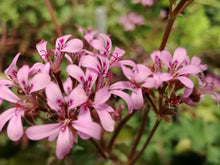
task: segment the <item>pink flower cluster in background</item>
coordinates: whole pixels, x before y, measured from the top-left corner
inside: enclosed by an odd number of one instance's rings
[[[134,0],[131,2],[136,3],[140,3],[144,6],[153,6],[154,4],[154,0]]]
[[[136,26],[144,25],[145,23],[145,22],[144,18],[140,15],[139,15],[135,12],[129,12],[129,13],[125,15],[120,17],[118,21],[119,24],[123,26],[125,31],[132,31],[134,30]]]

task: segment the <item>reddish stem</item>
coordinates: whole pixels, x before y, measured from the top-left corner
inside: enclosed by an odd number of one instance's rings
[[[45,0],[45,3],[48,10],[50,14],[52,21],[55,26],[55,29],[58,37],[61,37],[62,35],[61,29],[60,28],[57,23],[56,19],[54,15],[52,6],[49,0]]]

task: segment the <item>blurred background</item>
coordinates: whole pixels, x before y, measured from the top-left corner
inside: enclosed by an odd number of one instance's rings
[[[114,46],[124,49],[126,52],[124,59],[131,59],[139,63],[148,63],[151,52],[159,49],[160,44],[168,18],[169,0],[155,0],[152,4],[144,6],[140,3],[134,3],[130,0],[51,0],[54,14],[63,34],[71,34],[75,37],[82,37],[77,29],[76,24],[86,29],[91,28],[110,35]],[[152,142],[138,163],[141,165],[206,165],[220,165],[220,110],[215,101],[208,96],[204,98],[203,103],[197,107],[190,107],[186,105],[179,107],[179,114],[169,123],[163,122],[157,131]],[[35,62],[40,60],[35,47],[38,42],[43,39],[48,41],[48,47],[53,47],[57,36],[54,25],[46,6],[44,0],[0,0],[0,78],[4,78],[3,72],[8,66],[15,55],[20,51],[22,55],[18,62],[21,64],[25,61],[31,65]],[[209,68],[208,72],[214,74],[218,77],[220,76],[220,0],[194,0],[183,12],[177,19],[174,25],[166,47],[171,53],[179,46],[186,48],[189,56],[197,55],[201,57],[204,63],[208,64]],[[25,136],[21,141],[15,143],[10,141],[7,137],[5,133],[0,133],[0,165],[23,165],[54,164],[99,165],[111,165],[111,163],[99,161],[96,155],[91,153],[94,149],[91,144],[79,140],[79,144],[75,145],[69,156],[62,160],[56,160],[54,150],[55,144],[46,141],[36,142],[29,142]],[[126,152],[129,148],[140,123],[141,115],[136,115],[128,124],[118,138],[116,148],[114,152],[122,158],[126,159]],[[147,122],[146,133],[154,121],[154,114],[150,114],[152,119]],[[8,107],[4,103],[1,107],[1,111]]]

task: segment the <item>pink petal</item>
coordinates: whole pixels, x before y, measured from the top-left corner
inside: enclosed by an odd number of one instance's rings
[[[70,149],[73,147],[74,141],[73,135],[71,131],[70,131],[68,127],[66,127],[64,131],[60,131],[58,137],[56,145],[56,155],[58,159],[63,159],[65,155],[69,153]]]
[[[112,43],[110,37],[108,35],[99,33],[98,36],[100,40],[104,40],[105,45],[105,49],[108,51],[110,51],[110,50],[112,47]]]
[[[61,51],[63,52],[74,53],[79,52],[83,47],[83,42],[79,39],[73,39],[69,41],[68,41],[65,46]]]
[[[37,73],[44,65],[45,64],[40,63],[36,63],[29,69],[28,76],[31,76]]]
[[[98,140],[100,140],[101,136],[101,132],[102,130],[100,125],[95,122],[91,121],[81,120],[75,120],[72,122],[72,126],[78,131],[90,137],[92,137]]]
[[[57,108],[53,110],[59,110],[60,108],[60,106],[63,102],[64,104],[64,99],[59,87],[58,86],[58,85],[52,82],[50,82],[46,88],[46,93],[47,99],[49,103],[56,107]],[[53,108],[55,107],[50,107]]]
[[[90,109],[89,108],[85,106],[81,106],[80,109],[78,116],[78,120],[81,120],[92,121],[90,113]]]
[[[108,112],[104,109],[100,109],[99,107],[95,107],[95,108],[100,120],[103,127],[106,131],[111,132],[115,129],[114,128],[115,121],[114,121],[109,113],[110,112]]]
[[[68,65],[66,69],[67,74],[78,81],[78,82],[82,83],[84,79],[85,78],[84,73],[80,67],[76,65]]]
[[[143,105],[144,103],[143,96],[141,88],[137,88],[139,89],[135,89],[132,93],[131,97],[133,105],[133,108],[136,109],[140,109]]]
[[[199,104],[197,102],[197,104],[192,101],[189,97],[185,98],[182,98],[181,101],[182,101],[188,105],[193,106],[198,106]]]
[[[0,131],[1,131],[7,121],[12,118],[15,114],[16,108],[13,108],[9,109],[3,112],[0,116]]]
[[[95,105],[99,105],[104,103],[109,99],[111,95],[110,92],[109,92],[107,87],[105,87],[100,89],[96,92],[93,104]]]
[[[64,54],[66,55],[64,55],[67,60],[69,64],[73,64],[73,61],[71,57],[66,53]]]
[[[141,82],[145,80],[151,73],[152,75],[152,73],[145,65],[139,64],[137,66],[137,72],[135,72],[134,78],[135,82]]]
[[[162,85],[163,81],[161,78],[161,73],[158,72],[158,73],[153,74],[153,77],[156,82],[155,87],[157,89]]]
[[[126,81],[119,81],[115,83],[110,86],[110,90],[117,90],[130,89],[131,91],[132,88],[130,82]]]
[[[55,46],[56,46],[57,49],[60,45],[64,45],[67,41],[68,39],[72,37],[72,35],[63,35],[65,36],[60,36],[62,37],[57,38]]]
[[[190,88],[193,88],[194,86],[193,82],[188,78],[183,76],[181,76],[176,79],[180,80],[186,87]]]
[[[10,89],[5,86],[0,86],[0,92],[1,90],[0,94],[0,98],[3,98],[1,99],[6,100],[10,102],[16,103],[21,100],[20,99],[20,98],[15,95]]]
[[[201,63],[201,59],[197,56],[193,56],[191,60],[191,64],[194,65],[200,65]]]
[[[29,84],[28,85],[28,80],[29,66],[28,65],[24,65],[23,67],[18,70],[17,77],[19,85],[20,85],[24,92],[28,92],[26,88]]]
[[[187,55],[186,49],[179,47],[175,50],[172,61],[173,64],[176,60],[177,62],[177,66],[176,67],[180,66],[184,61],[186,59]]]
[[[161,59],[165,66],[170,67],[170,66],[172,62],[172,57],[169,51],[163,50],[161,53]]]
[[[9,138],[13,141],[16,141],[20,139],[23,135],[23,127],[21,119],[21,115],[17,114],[19,115],[16,115],[10,119],[7,129],[7,134]]]
[[[122,98],[127,104],[128,106],[128,110],[130,114],[133,110],[133,106],[131,98],[128,94],[122,91],[118,90],[114,90],[110,92],[112,93],[111,94],[117,95],[118,96]]]
[[[161,73],[160,75],[160,79],[164,81],[168,81],[174,78],[173,77],[171,74],[167,73]]]
[[[134,62],[130,60],[123,60],[119,62],[122,64],[120,65],[127,65],[135,69],[137,69],[137,64]]]
[[[50,71],[50,63],[48,62],[42,66],[41,71],[43,73],[45,73],[49,75]]]
[[[90,88],[92,88],[94,84],[95,83],[98,76],[97,73],[94,72],[88,69],[87,68],[85,76],[85,80],[89,83],[90,83]]]
[[[93,41],[92,39],[91,46],[98,50],[105,51],[106,51],[104,43],[100,40],[96,39],[94,39]]]
[[[38,140],[43,139],[52,135],[58,132],[59,132],[60,128],[61,128],[61,124],[59,123],[55,123],[57,124],[52,124],[38,125],[32,126],[26,129],[26,132],[25,132],[28,138],[32,140]]]
[[[55,140],[59,133],[59,129],[58,131],[52,134],[48,137],[48,141],[52,142],[53,141]]]
[[[154,88],[155,87],[157,83],[155,79],[153,78],[147,78],[141,86],[147,88]]]
[[[84,67],[88,68],[97,73],[99,73],[99,69],[97,69],[101,66],[100,65],[97,59],[97,58],[90,55],[86,55],[88,56],[83,56],[81,59],[80,64]]]
[[[84,38],[90,45],[92,41],[95,36],[98,32],[98,30],[94,31],[88,32],[84,35]]]
[[[47,74],[43,73],[39,73],[37,74],[29,81],[29,85],[32,87],[30,93],[46,88],[46,87],[50,82],[50,76]]]
[[[88,97],[85,92],[83,88],[79,85],[70,93],[70,95],[68,97],[69,105],[69,109],[75,108],[76,107],[84,103],[88,100]]]
[[[36,48],[41,57],[46,61],[48,60],[45,58],[47,55],[47,50],[46,45],[47,47],[47,41],[43,40],[41,40],[36,46]]]
[[[153,51],[150,56],[151,56],[152,61],[155,63],[157,60],[158,59],[160,59],[161,53],[161,51],[157,50],[155,51]]]
[[[115,47],[114,53],[113,51],[111,58],[110,59],[111,63],[110,61],[111,64],[120,60],[125,53],[125,51],[117,47]]]
[[[12,86],[13,84],[13,82],[9,80],[0,79],[0,85]]]
[[[12,62],[8,68],[4,71],[5,75],[9,78],[7,79],[17,78],[17,68],[16,64],[18,59],[20,55],[20,53],[18,53],[14,58]]]
[[[71,78],[69,76],[63,84],[64,89],[66,94],[69,95],[71,93],[72,89],[72,84],[73,86]]]
[[[133,77],[134,77],[133,73],[131,69],[126,67],[123,65],[121,67],[123,73],[127,78],[128,80],[133,81]]]
[[[193,91],[193,88],[186,88],[184,91],[183,97],[189,97]]]
[[[194,65],[188,65],[186,66],[185,66],[178,70],[177,73],[178,75],[189,74],[196,74],[201,72],[201,69],[198,67]]]

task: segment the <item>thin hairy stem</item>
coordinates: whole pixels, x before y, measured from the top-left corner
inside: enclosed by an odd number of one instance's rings
[[[95,140],[91,138],[90,140],[94,146],[95,146],[97,150],[104,159],[108,159],[108,158],[103,149]]]
[[[111,138],[107,147],[109,154],[111,151],[113,146],[117,136],[118,136],[119,133],[122,128],[125,124],[136,112],[136,110],[133,110],[133,112],[129,114],[122,120],[120,122],[116,128]]]
[[[154,125],[154,126],[151,131],[144,145],[140,151],[140,153],[139,151],[137,155],[135,155],[135,156],[129,163],[128,161],[128,165],[133,165],[139,158],[143,153],[148,145],[153,136],[155,132],[158,127],[161,120],[162,119],[157,119]]]
[[[131,151],[128,157],[128,159],[132,159],[132,156],[133,158],[135,151],[136,153],[136,149],[139,143],[144,131],[144,129],[146,125],[146,121],[148,116],[149,111],[149,107],[145,112],[142,119],[141,126],[139,130],[138,135],[133,146]]]
[[[52,6],[49,0],[45,0],[45,3],[47,8],[49,12],[53,23],[55,27],[56,32],[58,37],[61,37],[62,36],[62,32],[60,28],[57,23],[56,19],[54,15]]]

